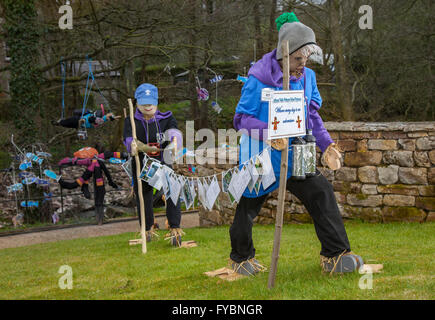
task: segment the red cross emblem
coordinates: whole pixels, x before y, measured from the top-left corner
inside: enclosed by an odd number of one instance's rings
[[[302,121],[298,115],[298,120],[296,121],[298,124],[298,128],[300,128],[300,124]]]
[[[275,117],[274,120],[275,121],[271,123],[274,125],[273,130],[277,131],[275,130],[277,130],[277,125],[281,122],[276,120],[278,119]]]

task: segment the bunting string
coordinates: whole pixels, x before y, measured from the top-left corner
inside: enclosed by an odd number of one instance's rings
[[[145,154],[143,161],[143,166],[139,178],[159,190],[163,188],[165,198],[176,204],[180,199],[185,202],[187,210],[194,205],[195,198],[198,198],[198,202],[205,208],[210,211],[218,199],[219,194],[222,192],[228,194],[231,203],[238,202],[248,187],[250,192],[254,190],[258,194],[262,185],[265,190],[276,181],[270,156],[271,146],[266,146],[262,151],[234,167],[219,173],[198,177],[187,176],[177,173],[171,168],[160,161]],[[123,168],[131,178],[131,165],[126,164]],[[219,174],[222,182],[222,188],[219,186],[218,179]]]

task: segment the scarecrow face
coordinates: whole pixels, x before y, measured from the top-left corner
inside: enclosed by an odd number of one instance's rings
[[[303,73],[304,68],[309,57],[310,56],[304,55],[302,48],[290,55],[290,71],[293,76],[300,77]]]
[[[145,117],[149,117],[149,118],[153,117],[156,112],[157,108],[157,106],[149,104],[147,105],[138,105],[139,112],[140,111]]]
[[[298,50],[290,55],[290,73],[295,76],[297,77],[301,76],[304,71],[305,66],[309,57],[305,56]]]

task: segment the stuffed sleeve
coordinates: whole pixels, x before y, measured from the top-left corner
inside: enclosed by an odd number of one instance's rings
[[[177,122],[174,116],[172,115],[169,120],[169,122],[167,128],[168,128],[166,132],[168,137],[169,141],[172,141],[174,137],[177,139],[177,149],[180,149],[183,145],[183,136],[179,129],[178,130]]]
[[[326,149],[333,141],[325,127],[323,121],[320,116],[318,112],[322,104],[322,99],[318,90],[315,74],[313,72],[312,83],[312,92],[311,99],[309,107],[309,127],[313,129],[313,134],[316,139],[316,144],[323,153]]]
[[[116,189],[119,188],[113,180],[109,171],[103,161],[101,161],[100,164],[100,166],[102,170],[106,176],[106,177],[108,181],[109,185]]]
[[[131,152],[130,147],[131,149],[131,143],[133,139],[132,134],[132,130],[130,120],[131,119],[127,118],[125,120],[124,127],[123,138],[123,142],[126,147],[128,152],[130,153]]]
[[[252,76],[250,76],[242,89],[241,97],[237,106],[235,115],[233,121],[234,128],[237,130],[245,129],[251,137],[259,140],[263,140],[267,139],[267,135],[265,129],[267,129],[267,123],[258,119],[261,103],[261,89],[258,85],[258,81]]]

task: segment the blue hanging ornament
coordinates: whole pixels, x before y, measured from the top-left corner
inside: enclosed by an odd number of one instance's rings
[[[24,162],[19,165],[19,169],[22,171],[23,171],[27,169],[32,167],[32,164],[29,160],[28,162]]]
[[[39,206],[39,202],[37,201],[22,201],[21,203],[21,207],[37,207]]]
[[[23,191],[23,184],[21,183],[16,183],[16,184],[9,186],[7,186],[7,192],[9,193],[14,192]]]
[[[237,81],[242,81],[240,82],[245,83],[246,82],[248,78],[246,77],[245,77],[238,75],[237,77]]]
[[[62,176],[58,176],[57,174],[50,170],[46,169],[45,171],[44,169],[44,174],[48,177],[54,180],[59,181],[61,177]]]
[[[50,201],[52,200],[52,196],[53,196],[52,192],[45,193],[44,191],[43,195],[44,193],[44,198],[43,203],[47,202],[45,201]]]
[[[113,164],[121,164],[125,162],[127,160],[122,159],[114,158],[113,157],[109,159],[109,162]]]

